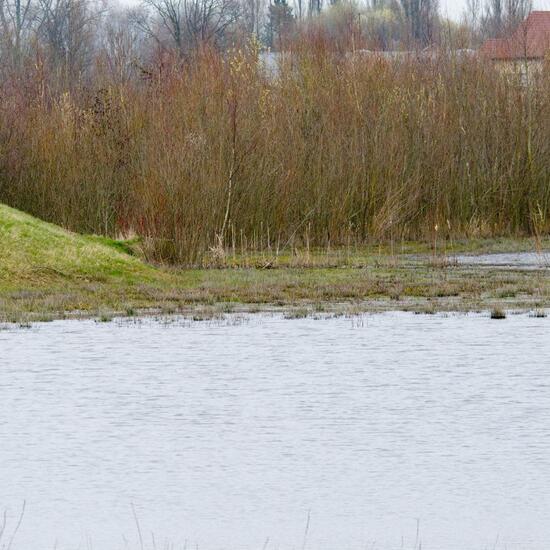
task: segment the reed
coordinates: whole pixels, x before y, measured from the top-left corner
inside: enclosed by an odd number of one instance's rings
[[[389,60],[346,53],[318,35],[291,43],[275,76],[262,69],[255,43],[224,54],[203,47],[184,61],[166,57],[143,76],[121,82],[97,68],[94,79],[64,87],[30,66],[23,78],[3,83],[0,98],[0,201],[75,231],[112,236],[139,235],[145,255],[151,260],[182,265],[216,265],[249,250],[261,251],[266,259],[298,249],[347,247],[348,251],[366,243],[423,240],[439,247],[451,238],[542,235],[550,229],[550,78],[545,71],[528,88],[479,59],[459,59],[450,54],[431,59]]]

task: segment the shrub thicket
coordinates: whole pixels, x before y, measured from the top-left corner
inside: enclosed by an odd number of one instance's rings
[[[253,46],[224,55],[203,48],[184,62],[163,62],[162,69],[136,81],[116,83],[98,73],[96,85],[73,83],[69,92],[56,91],[36,72],[29,71],[26,79],[3,83],[0,98],[0,200],[70,229],[111,235],[135,233],[142,237],[151,259],[189,265],[200,263],[210,251],[236,247],[276,249],[305,242],[320,247],[387,239],[432,239],[435,231],[441,236],[488,236],[542,233],[550,229],[550,84],[547,74],[536,76],[528,86],[515,77],[500,74],[492,65],[474,58],[460,59],[449,55],[418,59],[388,59],[334,52],[322,39],[295,45],[275,74],[263,70]]]

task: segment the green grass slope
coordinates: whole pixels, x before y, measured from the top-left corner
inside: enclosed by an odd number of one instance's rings
[[[65,230],[55,225],[41,221],[29,215],[4,205],[0,204],[0,321],[25,319],[27,315],[33,318],[61,317],[68,313],[96,313],[104,311],[124,312],[134,307],[149,307],[156,302],[155,291],[166,286],[170,279],[168,273],[147,264],[128,253],[125,243],[95,236],[83,236]]]
[[[130,282],[153,276],[154,269],[124,252],[121,243],[93,236],[83,236],[72,233],[52,224],[41,221],[29,215],[4,205],[0,205],[0,280],[5,285],[12,283],[19,285],[24,280],[31,286],[57,280],[78,279],[85,281],[120,281]]]

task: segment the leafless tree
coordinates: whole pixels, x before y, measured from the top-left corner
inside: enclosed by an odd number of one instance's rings
[[[482,35],[482,25],[483,7],[482,0],[466,0],[466,4],[462,14],[462,27],[467,38],[467,44],[471,47],[479,46],[483,41],[484,37]]]
[[[297,19],[301,20],[303,17],[303,0],[295,0],[294,3],[294,9]]]
[[[464,14],[464,18],[467,24],[472,28],[477,29],[480,23],[482,12],[482,4],[481,0],[466,0],[466,5]]]
[[[144,7],[145,9],[135,13],[137,23],[142,30],[159,42],[162,42],[163,34],[167,34],[170,38],[177,50],[183,50],[184,35],[183,6],[183,0],[144,0]],[[151,17],[150,11],[153,12]]]
[[[508,25],[515,26],[525,19],[532,9],[533,7],[533,0],[505,0],[505,9],[506,21]]]
[[[241,9],[239,3],[234,0],[183,0],[187,32],[191,42],[194,46],[198,43],[213,42],[220,43],[229,27],[237,21],[239,17]]]
[[[532,0],[487,0],[484,10],[482,22],[483,34],[489,37],[500,37],[508,33],[520,23],[528,14],[532,8]]]
[[[39,22],[37,32],[42,43],[46,49],[50,63],[55,67],[63,69],[69,78],[75,78],[84,71],[90,62],[94,46],[96,25],[100,20],[102,12],[101,8],[93,5],[87,0],[38,0],[39,6]]]
[[[102,32],[102,51],[108,71],[115,80],[119,82],[125,82],[129,81],[133,74],[136,66],[136,63],[141,57],[144,40],[139,28],[135,23],[133,10],[112,10],[109,14]]]
[[[179,51],[183,52],[202,43],[220,44],[231,26],[238,20],[241,13],[241,7],[236,0],[145,0],[145,5],[152,11],[153,15],[157,18],[161,28],[170,38],[173,44]],[[147,25],[148,32],[155,36],[157,40],[162,40],[153,23],[149,21]]]
[[[383,50],[394,49],[399,42],[407,33],[403,33],[402,16],[402,12],[401,8],[396,2],[388,0],[370,0],[364,13],[364,17],[359,16],[359,23],[364,36],[370,44],[373,44],[375,48]]]
[[[308,16],[318,15],[322,11],[323,5],[323,1],[321,0],[308,0]]]
[[[423,45],[427,45],[433,41],[434,37],[434,32],[439,13],[439,4],[438,0],[400,0],[400,3],[410,36],[416,43]]]
[[[25,40],[31,29],[34,17],[34,5],[32,0],[0,0],[0,45],[3,55],[3,61],[15,65],[19,65],[22,59],[23,49],[25,44]]]
[[[258,36],[263,27],[266,13],[266,6],[264,0],[243,0],[242,5],[242,15],[244,19],[245,27],[246,31],[250,34],[255,34]]]

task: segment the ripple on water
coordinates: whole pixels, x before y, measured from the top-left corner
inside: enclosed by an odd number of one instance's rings
[[[420,315],[388,313],[364,316],[362,324],[343,318],[285,320],[279,316],[241,316],[241,322],[134,321],[107,323],[88,321],[56,322],[0,332],[1,383],[0,388],[0,506],[8,510],[8,530],[13,529],[23,498],[27,501],[25,517],[14,544],[14,549],[59,548],[95,547],[103,550],[140,546],[132,506],[133,502],[147,548],[169,541],[201,549],[260,549],[269,536],[268,548],[302,548],[308,511],[311,516],[306,543],[312,549],[398,548],[415,546],[418,517],[423,548],[493,548],[547,549],[550,538],[550,416],[548,319],[515,315],[498,324],[485,315]]]

